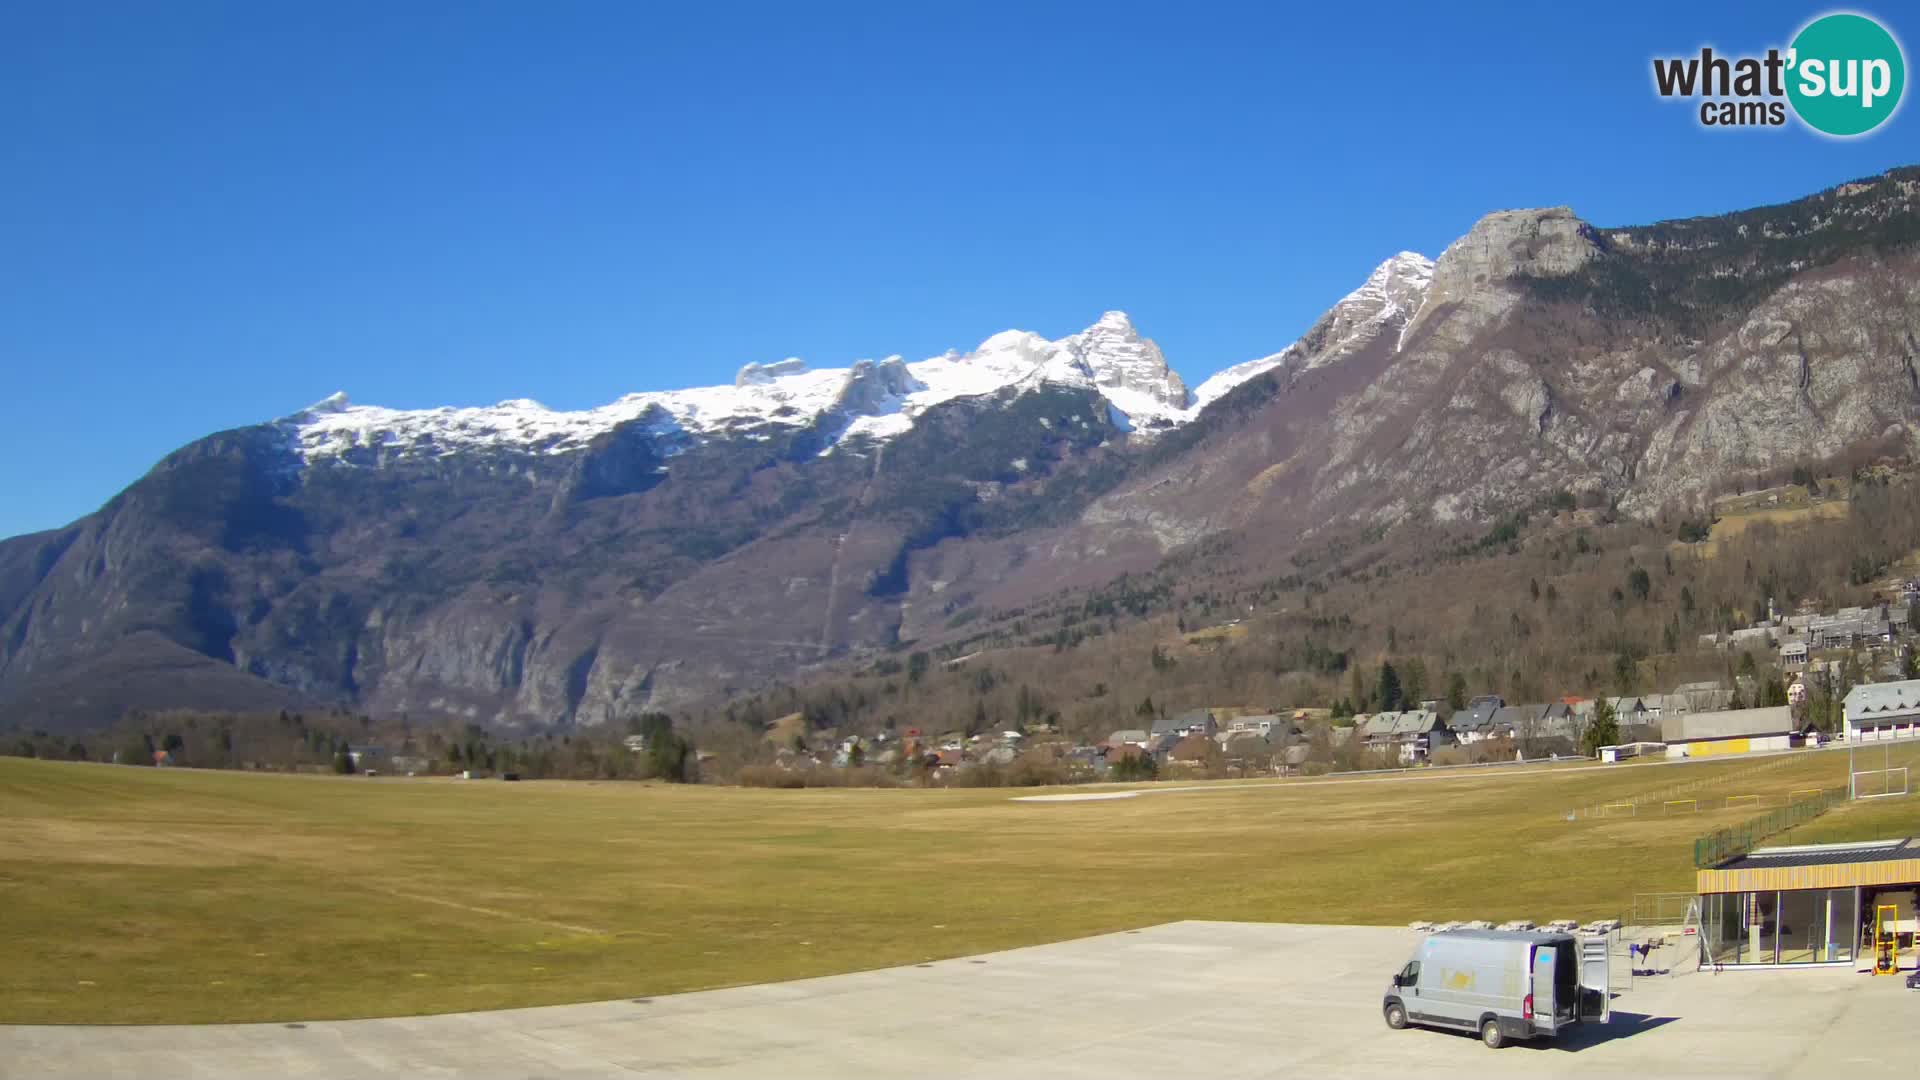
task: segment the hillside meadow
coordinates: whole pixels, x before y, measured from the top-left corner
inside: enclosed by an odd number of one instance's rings
[[[1622,914],[1636,892],[1690,889],[1692,837],[1810,787],[1845,783],[1844,754],[1821,753],[1756,763],[1537,768],[1157,788],[1129,800],[1037,803],[1012,801],[1007,790],[766,790],[608,782],[477,782],[164,770],[0,758],[0,909],[6,913],[6,962],[0,965],[0,1023],[282,1021],[496,1008],[651,995],[911,963],[1192,918],[1393,925],[1417,918],[1584,918]],[[1668,813],[1651,802],[1630,817],[1564,819],[1575,805],[1661,796],[1683,783],[1700,811]],[[1763,797],[1720,810],[1729,793]]]

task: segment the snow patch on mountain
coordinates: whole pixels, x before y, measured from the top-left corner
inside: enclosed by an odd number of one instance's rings
[[[1147,437],[1194,419],[1206,405],[1246,380],[1285,364],[1302,371],[1329,361],[1417,309],[1432,278],[1433,262],[1410,252],[1390,258],[1324,316],[1307,337],[1282,352],[1229,367],[1190,392],[1153,340],[1141,337],[1125,312],[1108,311],[1085,330],[1055,341],[1021,329],[994,334],[969,353],[952,352],[910,363],[897,356],[835,368],[813,369],[798,358],[742,366],[731,385],[629,394],[603,407],[559,411],[524,398],[487,406],[404,410],[354,404],[339,393],[280,421],[304,459],[384,460],[394,457],[440,457],[488,447],[549,454],[574,453],[617,425],[641,420],[657,434],[701,438],[765,436],[767,427],[800,427],[837,416],[839,439],[887,440],[909,430],[920,413],[956,399],[1054,386],[1091,389],[1106,399],[1119,429]]]
[[[810,369],[800,358],[743,366],[730,386],[629,394],[608,405],[586,410],[555,410],[527,399],[480,407],[403,410],[353,404],[341,392],[283,420],[306,460],[371,451],[377,456],[442,456],[490,446],[558,455],[583,449],[598,434],[652,413],[662,433],[675,429],[697,438],[743,433],[768,425],[801,427],[834,413],[848,420],[840,437],[890,438],[908,430],[919,413],[950,400],[1050,385],[1095,389],[1138,428],[1164,428],[1179,419],[1190,400],[1186,388],[1153,342],[1140,337],[1124,313],[1110,311],[1086,331],[1055,341],[1018,329],[993,335],[969,353],[952,352],[909,364],[897,356],[835,369]]]
[[[1432,281],[1435,263],[1416,253],[1403,251],[1378,264],[1363,284],[1330,308],[1307,334],[1283,351],[1229,367],[1202,382],[1194,392],[1189,417],[1237,386],[1268,371],[1285,367],[1290,376],[1335,362],[1376,337],[1386,327],[1398,320],[1403,332],[1424,301]]]

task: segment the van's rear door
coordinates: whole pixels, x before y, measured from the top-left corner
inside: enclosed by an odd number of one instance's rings
[[[1581,1002],[1579,1019],[1586,1022],[1607,1023],[1610,1017],[1610,954],[1607,936],[1579,938]]]
[[[1541,1033],[1552,1034],[1557,1030],[1559,1016],[1556,1006],[1556,970],[1558,966],[1558,950],[1551,945],[1531,945],[1531,973],[1532,977],[1530,991],[1533,997],[1533,1024]]]

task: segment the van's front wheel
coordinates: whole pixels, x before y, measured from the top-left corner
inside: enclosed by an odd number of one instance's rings
[[[1384,1013],[1387,1026],[1394,1030],[1403,1030],[1407,1025],[1407,1016],[1404,1006],[1398,1002],[1392,1002],[1386,1006]]]
[[[1489,1049],[1499,1049],[1505,1045],[1505,1037],[1499,1026],[1497,1019],[1489,1017],[1482,1022],[1480,1033],[1483,1042]]]

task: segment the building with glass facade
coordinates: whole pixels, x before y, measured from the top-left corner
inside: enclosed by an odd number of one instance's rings
[[[1703,941],[1709,962],[1730,967],[1850,966],[1865,971],[1879,967],[1915,968],[1916,892],[1920,890],[1920,840],[1907,839],[1861,843],[1763,848],[1698,873]]]

